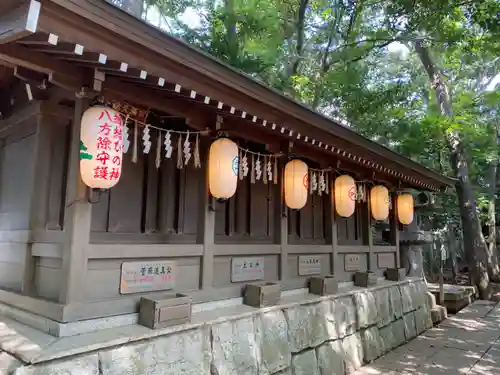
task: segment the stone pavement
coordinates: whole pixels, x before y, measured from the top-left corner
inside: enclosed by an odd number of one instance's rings
[[[351,375],[460,375],[464,374],[477,375],[500,375],[500,303],[484,301],[476,301],[455,315],[444,321],[438,326],[427,331],[420,336],[355,372]]]

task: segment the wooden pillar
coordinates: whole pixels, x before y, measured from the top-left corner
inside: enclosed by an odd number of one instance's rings
[[[280,257],[279,280],[282,281],[288,279],[288,209],[285,203],[284,194],[284,165],[280,162],[280,175],[278,188],[279,190],[279,199],[276,200],[276,206],[275,210],[276,214],[276,242],[280,245],[281,249]]]
[[[88,105],[87,100],[77,96],[75,99],[75,104],[70,141],[70,148],[64,222],[65,239],[63,245],[61,287],[59,297],[59,302],[67,304],[82,301],[85,293],[85,280],[87,269],[87,261],[86,250],[89,243],[91,219],[91,205],[88,201],[87,196],[87,188],[81,179],[79,168],[80,136],[81,118],[84,111]]]
[[[374,252],[373,238],[372,229],[372,221],[370,195],[368,192],[367,197],[367,206],[366,211],[367,217],[366,221],[367,225],[367,243],[369,250],[367,267],[368,271],[375,272],[376,266],[376,255]]]
[[[64,132],[72,116],[68,111],[67,107],[59,106],[47,101],[36,102],[37,108],[36,122],[36,136],[34,149],[32,169],[33,183],[30,200],[30,204],[29,229],[30,235],[25,256],[24,266],[23,281],[21,289],[24,294],[33,294],[35,291],[35,259],[32,254],[32,249],[35,233],[45,230],[47,219],[47,215],[49,191],[49,180],[47,176],[50,176],[52,147],[54,140],[51,135],[56,134],[56,128]]]
[[[338,233],[336,217],[336,211],[334,197],[334,182],[333,180],[329,182],[330,184],[330,226],[331,232],[330,236],[332,248],[331,257],[331,263],[330,267],[331,269],[331,273],[334,274],[335,270],[336,262],[338,262],[337,256],[338,246]]]
[[[206,290],[213,287],[214,273],[214,259],[215,225],[215,199],[210,195],[208,179],[208,162],[205,162],[204,175],[205,184],[202,185],[203,208],[201,211],[201,219],[200,221],[201,227],[199,231],[201,243],[203,244],[203,255],[201,263],[201,283],[200,288]],[[208,149],[205,148],[204,154],[207,156],[203,159],[208,161]]]
[[[33,164],[33,183],[30,201],[30,214],[29,229],[31,234],[38,229],[43,229],[45,225],[48,191],[48,178],[50,171],[50,132],[51,130],[49,122],[51,120],[44,116],[42,102],[38,102],[39,113],[37,117],[35,146]],[[35,259],[32,254],[32,250],[33,242],[30,240],[27,246],[24,263],[24,270],[22,287],[21,289],[23,294],[33,294],[35,291],[34,277],[35,279]]]
[[[396,268],[400,268],[401,266],[400,254],[399,235],[400,235],[399,230],[399,222],[397,212],[397,195],[393,193],[392,198],[392,210],[391,214],[390,225],[391,245],[396,247]]]

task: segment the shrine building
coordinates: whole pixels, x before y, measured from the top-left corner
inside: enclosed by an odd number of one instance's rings
[[[385,340],[384,327],[394,336],[402,332],[404,342],[428,327],[432,306],[425,306],[426,287],[422,279],[408,278],[400,263],[399,232],[414,219],[412,192],[438,193],[453,185],[453,181],[356,133],[347,120],[327,118],[104,0],[2,0],[0,10],[0,323],[19,333],[16,324],[37,331],[45,338],[38,343],[30,332],[23,336],[31,350],[3,343],[0,331],[0,350],[22,362],[18,365],[53,368],[69,362],[77,371],[83,358],[91,367],[112,368],[108,373],[153,374],[109,358],[119,358],[117,346],[130,349],[167,341],[180,352],[165,350],[161,362],[143,363],[141,368],[169,367],[158,374],[208,373],[222,374],[286,374],[303,351],[312,347],[318,369],[325,366],[320,353],[335,342],[345,348],[360,347],[359,353],[343,348],[340,361],[346,373],[371,360],[368,333],[374,329]],[[230,354],[217,338],[241,349],[245,360]],[[91,344],[71,344],[72,350],[62,350],[68,339],[76,337]],[[236,332],[255,332],[251,339]],[[397,344],[381,344],[386,352]],[[275,349],[272,359],[266,357],[270,347]],[[90,336],[108,332],[108,338]]]

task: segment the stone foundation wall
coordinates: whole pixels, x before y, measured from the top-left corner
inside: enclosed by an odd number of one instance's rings
[[[428,288],[422,280],[355,291],[329,298],[319,298],[306,304],[285,305],[261,310],[250,316],[230,319],[226,321],[145,341],[61,361],[16,368],[13,373],[19,375],[71,374],[108,375],[140,375],[145,374],[180,375],[184,374],[199,375],[335,375],[348,374],[416,336],[432,326],[430,310],[425,297]]]

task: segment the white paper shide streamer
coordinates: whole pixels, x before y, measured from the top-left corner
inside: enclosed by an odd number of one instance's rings
[[[188,132],[184,141],[183,146],[184,161],[184,165],[186,165],[187,166],[192,155],[191,152],[191,145],[189,139],[190,135],[189,132]]]
[[[257,181],[261,179],[262,175],[262,167],[261,165],[260,156],[259,156],[256,161],[255,164],[255,176]]]
[[[314,192],[318,191],[318,184],[317,177],[317,173],[313,171],[311,175],[311,188],[312,192]]]
[[[169,159],[172,157],[172,153],[174,150],[174,148],[172,146],[172,137],[169,131],[168,130],[166,135],[165,133],[165,141],[164,139],[163,144],[165,147],[165,156],[168,160]]]
[[[145,154],[149,154],[152,144],[152,143],[150,140],[150,129],[147,125],[144,127],[142,141],[143,139],[143,153]]]
[[[266,164],[267,173],[268,179],[269,181],[273,181],[273,166],[270,158],[269,158]]]
[[[128,116],[124,122],[123,131],[123,153],[127,153],[129,149],[130,145],[129,136],[129,129],[127,125],[128,120]]]
[[[158,131],[158,135],[156,143],[156,152],[155,165],[157,169],[159,169],[161,164],[161,133],[162,132]]]
[[[318,194],[321,195],[325,192],[326,188],[325,173],[326,172],[322,172],[324,171],[320,172],[319,177],[318,190]]]
[[[247,153],[245,152],[242,159],[242,163],[243,177],[247,177],[249,172],[249,168],[248,161]]]

